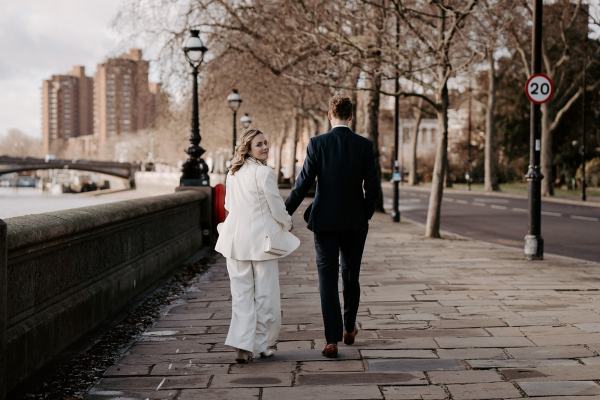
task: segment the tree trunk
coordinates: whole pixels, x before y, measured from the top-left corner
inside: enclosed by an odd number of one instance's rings
[[[554,180],[552,167],[553,163],[552,156],[552,135],[550,129],[549,109],[547,103],[541,104],[541,171],[544,177],[541,183],[542,196],[554,196],[554,191],[553,182]]]
[[[416,110],[416,121],[415,126],[413,132],[411,136],[411,155],[409,171],[408,184],[414,186],[418,184],[417,167],[417,157],[418,135],[422,118],[422,108],[423,100],[420,98],[418,106]]]
[[[373,143],[373,149],[376,165],[376,169],[378,181],[378,193],[376,205],[376,210],[384,213],[383,198],[383,194],[381,184],[381,176],[382,176],[380,159],[379,144],[378,117],[379,113],[381,80],[381,75],[376,72],[370,76],[370,89],[368,93],[367,108],[365,123],[365,129],[367,136]]]
[[[296,174],[296,159],[297,147],[300,134],[302,127],[302,119],[299,113],[297,113],[294,120],[294,127],[292,141],[292,147],[291,156],[289,161],[289,165],[291,172],[290,181],[293,187],[295,182]]]
[[[494,123],[495,117],[496,85],[495,66],[492,50],[488,50],[486,56],[487,54],[489,68],[488,71],[488,94],[486,114],[485,151],[484,178],[484,189],[486,192],[497,191],[498,187],[496,172],[495,141],[495,128]]]
[[[432,180],[426,226],[426,237],[433,238],[440,238],[440,230],[441,208],[443,193],[445,174],[446,176],[448,133],[448,93],[447,84],[444,84],[441,96],[441,106],[437,111],[438,129],[440,136],[437,145],[436,155]]]
[[[450,169],[449,160],[447,156],[446,157],[446,162],[444,180],[444,186],[447,188],[452,188],[453,186],[453,181],[451,177],[450,176],[451,171]]]
[[[448,66],[445,61],[447,58],[447,50],[439,64],[437,74],[437,81],[439,86],[439,91],[436,96],[437,104],[436,110],[438,125],[439,136],[437,147],[431,186],[426,226],[425,236],[431,238],[440,238],[441,209],[444,186],[445,171],[447,164],[448,122],[448,113],[449,99],[447,83],[447,78]],[[438,40],[443,43],[445,32],[445,27],[446,17],[444,9],[439,9],[440,16],[438,23]]]
[[[352,115],[351,128],[353,132],[356,132],[357,124],[357,115],[358,93],[358,83],[360,75],[360,69],[354,68],[352,75],[352,85],[356,88],[351,92],[352,108]]]
[[[312,117],[314,128],[313,134],[310,136],[316,136],[320,134],[321,133],[320,131],[321,127],[319,119],[315,117]]]
[[[275,170],[277,181],[277,183],[281,183],[282,171],[281,173],[282,161],[282,156],[283,150],[288,132],[288,123],[286,120],[284,123],[284,128],[281,136],[277,142],[276,152],[275,157]]]

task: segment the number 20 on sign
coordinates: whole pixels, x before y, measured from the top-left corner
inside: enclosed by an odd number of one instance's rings
[[[537,104],[542,104],[548,101],[552,98],[553,92],[553,83],[551,79],[544,74],[535,74],[530,76],[526,83],[525,87],[525,91],[528,98],[532,103]]]

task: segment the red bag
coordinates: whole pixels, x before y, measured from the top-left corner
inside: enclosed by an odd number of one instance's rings
[[[220,223],[224,221],[226,217],[226,212],[224,204],[225,204],[225,193],[226,189],[223,184],[216,184],[213,189],[213,206],[215,222],[215,225]]]

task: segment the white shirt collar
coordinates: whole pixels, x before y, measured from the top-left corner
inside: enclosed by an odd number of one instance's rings
[[[339,127],[342,127],[349,128],[349,126],[343,124],[340,124],[333,126],[332,129]]]

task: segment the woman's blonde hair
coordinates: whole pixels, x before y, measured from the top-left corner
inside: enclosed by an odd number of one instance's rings
[[[245,131],[242,135],[240,139],[240,144],[236,148],[231,167],[230,171],[233,176],[242,166],[250,155],[251,149],[251,143],[254,138],[258,135],[264,133],[257,129],[250,129]]]

